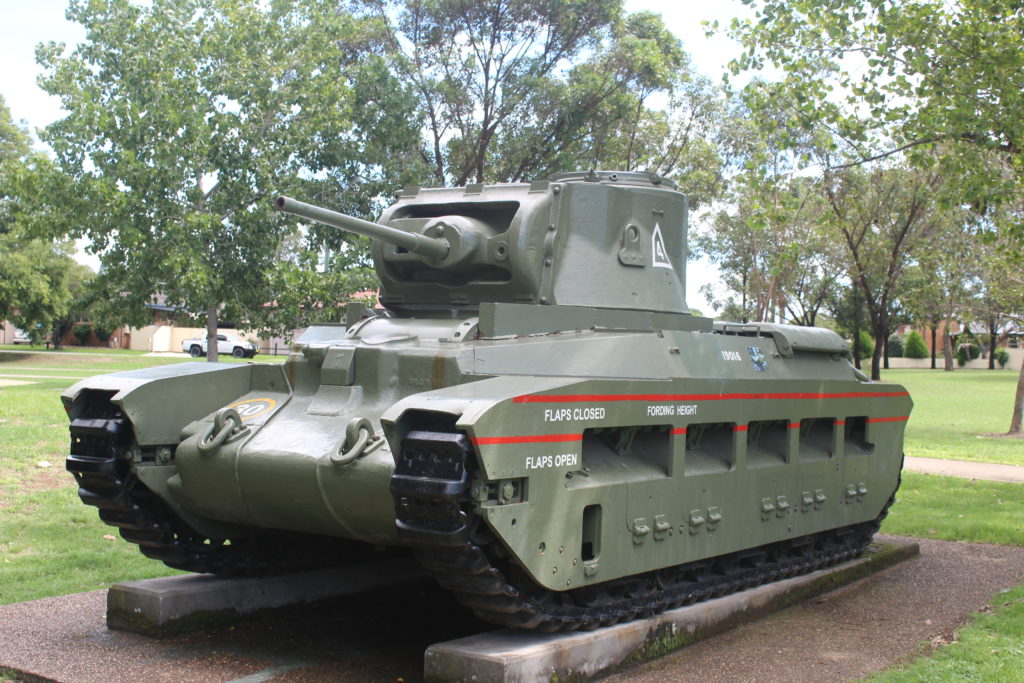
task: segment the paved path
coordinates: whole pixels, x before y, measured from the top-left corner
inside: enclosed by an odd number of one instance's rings
[[[4,379],[0,378],[0,388],[5,387],[21,386],[26,385],[34,384],[37,382],[31,381],[14,380],[8,379]]]
[[[906,457],[904,463],[904,470],[965,478],[1007,482],[1024,483],[1024,466],[982,463],[943,459],[916,457]],[[1022,442],[1022,449],[1024,449],[1024,442]]]
[[[0,349],[0,353],[7,354],[58,354],[62,356],[72,355],[77,356],[89,356],[93,357],[100,356],[123,356],[124,354],[101,352],[84,352],[62,351],[29,348],[24,350],[4,349]]]
[[[24,374],[0,374],[0,378],[17,379],[57,379],[78,380],[83,379],[88,375],[78,375],[74,376],[62,375],[46,375]]]

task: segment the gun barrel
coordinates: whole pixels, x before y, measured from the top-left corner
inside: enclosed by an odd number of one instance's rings
[[[437,259],[443,259],[448,255],[450,247],[447,241],[382,225],[319,207],[283,196],[279,196],[275,203],[277,210],[296,215],[310,220],[365,236],[381,240],[405,249],[410,252]]]

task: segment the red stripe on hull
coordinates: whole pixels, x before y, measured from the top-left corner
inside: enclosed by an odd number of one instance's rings
[[[762,393],[700,394],[589,394],[567,395],[523,395],[512,398],[514,403],[558,403],[650,401],[654,402],[675,401],[759,400],[810,400],[864,398],[884,398],[907,397],[910,393],[905,392],[852,392],[818,393],[796,392]]]
[[[472,442],[476,445],[512,444],[531,443],[549,443],[582,441],[583,437],[582,434],[556,434],[552,435],[536,435],[514,436],[486,437],[472,438]]]

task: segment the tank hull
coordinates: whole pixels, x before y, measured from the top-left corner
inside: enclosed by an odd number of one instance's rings
[[[575,330],[521,337],[457,340],[455,333],[480,322],[379,319],[363,325],[341,340],[305,346],[282,366],[225,366],[216,373],[222,406],[180,426],[180,442],[160,444],[179,430],[147,430],[151,400],[189,403],[173,395],[192,385],[176,375],[121,373],[78,384],[65,395],[70,407],[84,390],[125,386],[111,398],[132,421],[138,451],[173,450],[170,459],[135,457],[134,470],[165,502],[210,536],[229,536],[263,528],[352,539],[382,546],[417,544],[395,525],[396,500],[391,491],[396,459],[409,432],[437,427],[468,437],[472,495],[464,503],[535,583],[549,590],[563,591],[862,523],[878,518],[897,486],[902,460],[902,437],[912,403],[903,387],[862,382],[844,357],[826,348],[782,354],[788,340],[773,326],[748,337],[709,330]],[[379,439],[376,447],[349,464],[334,462],[345,441],[345,425],[356,417],[369,419]],[[241,410],[244,432],[210,452],[198,447],[223,407]]]

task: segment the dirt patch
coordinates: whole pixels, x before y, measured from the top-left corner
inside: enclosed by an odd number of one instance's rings
[[[26,385],[35,384],[38,382],[31,381],[27,381],[7,379],[0,378],[0,388],[6,387],[21,386]]]
[[[979,436],[987,438],[1014,439],[1024,439],[1024,433],[984,433],[979,435]]]
[[[46,468],[39,468],[23,479],[21,490],[25,492],[34,492],[66,488],[74,485],[74,480],[71,474],[67,472],[62,463]]]
[[[65,470],[62,460],[47,467],[34,467],[30,470],[6,470],[0,471],[0,503],[0,509],[6,509],[11,507],[14,494],[31,493],[74,487],[75,483],[71,474]]]

